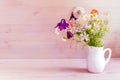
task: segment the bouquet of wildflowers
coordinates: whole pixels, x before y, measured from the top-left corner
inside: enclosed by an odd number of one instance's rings
[[[88,13],[86,13],[84,8],[80,7],[76,7],[72,12],[69,20],[64,19],[60,19],[62,20],[56,25],[55,29],[55,33],[62,36],[62,40],[66,41],[67,40],[74,40],[78,42],[80,42],[84,45],[92,46],[97,47],[102,47],[103,45],[103,39],[105,35],[106,32],[109,32],[108,23],[108,13],[106,13],[102,15],[101,15],[97,9],[93,9]]]

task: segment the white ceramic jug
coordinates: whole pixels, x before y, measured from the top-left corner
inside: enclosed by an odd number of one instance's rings
[[[89,72],[98,73],[103,72],[106,65],[109,61],[111,57],[111,53],[112,53],[111,49],[109,48],[104,49],[103,47],[87,47],[90,48],[88,50],[88,54],[87,61],[88,59],[87,63],[87,67]],[[105,55],[106,51],[109,51],[109,54],[107,59],[105,59]]]

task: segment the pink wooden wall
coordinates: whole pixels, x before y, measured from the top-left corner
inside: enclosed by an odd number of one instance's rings
[[[102,12],[106,12],[106,11],[110,13],[110,25],[112,34],[107,37],[105,41],[105,47],[109,47],[112,48],[113,52],[113,57],[120,57],[120,40],[119,42],[120,36],[120,27],[120,13],[119,9],[120,7],[119,0],[0,0],[0,58],[83,58],[86,56],[84,52],[85,52],[83,48],[82,50],[79,45],[73,44],[71,48],[70,47],[70,42],[64,42],[55,34],[54,33],[54,27],[58,21],[62,18],[69,18],[70,13],[73,7],[77,6],[81,6],[88,10],[93,9],[91,8],[96,8]]]

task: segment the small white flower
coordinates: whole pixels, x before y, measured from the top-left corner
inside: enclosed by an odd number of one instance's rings
[[[75,18],[79,18],[80,16],[81,15],[85,13],[85,9],[81,7],[75,7],[73,11],[73,14]]]
[[[85,24],[90,20],[89,16],[90,15],[86,14],[82,16],[82,18]]]
[[[60,33],[58,28],[55,28],[55,34],[59,35]]]
[[[83,27],[83,29],[87,29],[91,28],[91,25],[85,24]]]
[[[88,28],[91,28],[93,26],[89,25],[88,24]]]
[[[84,33],[80,35],[83,42],[85,40],[88,41],[89,40],[88,36],[84,31]]]

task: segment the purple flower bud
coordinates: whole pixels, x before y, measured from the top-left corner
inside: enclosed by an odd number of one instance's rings
[[[73,37],[73,33],[69,31],[67,31],[67,38],[69,39]]]

